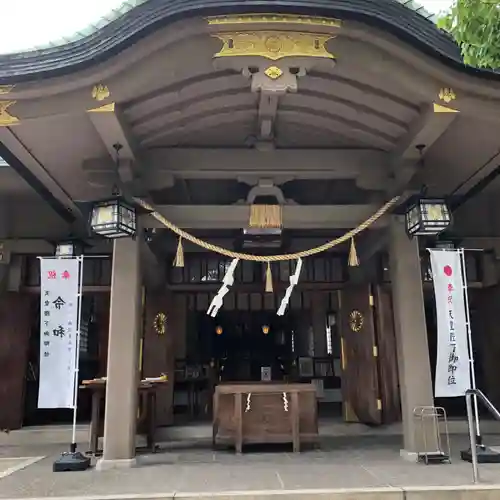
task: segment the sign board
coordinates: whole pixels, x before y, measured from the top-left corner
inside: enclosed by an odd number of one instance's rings
[[[429,250],[433,278],[437,317],[437,354],[435,386],[435,397],[451,397],[464,396],[466,391],[471,387],[471,377],[467,335],[468,331],[465,298],[465,280],[459,251],[453,250]]]
[[[38,407],[43,409],[56,408],[73,408],[75,404],[74,400],[77,345],[79,277],[79,260],[75,258],[40,258],[41,283],[40,328],[40,363]]]
[[[271,367],[267,366],[263,366],[262,368],[261,366],[261,381],[270,381],[272,380],[271,371]]]

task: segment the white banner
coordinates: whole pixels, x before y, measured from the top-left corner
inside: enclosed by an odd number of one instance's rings
[[[76,258],[40,258],[41,281],[40,334],[40,362],[38,408],[74,408],[74,399],[78,318],[79,269],[80,261]]]
[[[437,355],[435,385],[435,397],[451,397],[464,396],[466,390],[471,387],[465,303],[464,294],[464,277],[462,271],[460,252],[456,250],[429,250],[433,277],[437,316]]]

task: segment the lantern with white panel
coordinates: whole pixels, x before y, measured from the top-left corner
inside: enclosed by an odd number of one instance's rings
[[[68,240],[66,241],[61,241],[55,245],[55,254],[54,252],[55,257],[64,258],[70,258],[78,256],[83,255],[84,252],[83,247],[84,246],[82,242],[75,240]]]
[[[443,199],[418,198],[408,205],[406,213],[406,228],[407,232],[410,237],[416,236],[437,235],[449,227],[451,223],[451,214],[445,200]]]
[[[132,237],[136,235],[137,227],[137,212],[135,207],[120,197],[115,197],[110,199],[96,202],[93,205],[90,221],[90,225],[93,232],[106,238],[115,239],[125,237]]]

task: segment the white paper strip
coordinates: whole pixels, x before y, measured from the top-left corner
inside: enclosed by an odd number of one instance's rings
[[[234,273],[238,263],[240,259],[233,259],[230,264],[226,272],[223,280],[223,284],[219,290],[217,294],[213,299],[207,311],[207,315],[209,315],[215,318],[219,310],[223,304],[223,300],[225,296],[229,291],[230,287],[234,284]]]
[[[288,286],[277,313],[278,316],[283,316],[288,306],[290,298],[294,288],[298,283],[302,266],[302,258],[298,258],[294,274],[289,277],[290,285]]]
[[[429,250],[433,277],[437,316],[437,353],[435,387],[435,397],[451,397],[464,396],[465,391],[471,387],[469,355],[467,341],[467,330],[464,291],[464,281],[461,263],[460,252],[451,250]]]
[[[74,408],[75,371],[78,318],[79,264],[78,259],[67,259],[41,258],[40,263],[41,283],[40,330],[40,362],[38,408]]]

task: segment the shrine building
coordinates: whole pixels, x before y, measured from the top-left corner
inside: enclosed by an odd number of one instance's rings
[[[103,426],[103,467],[134,463],[138,378],[167,376],[168,382],[157,394],[156,423],[162,428],[211,419],[213,387],[228,382],[246,383],[279,382],[315,383],[319,417],[379,426],[402,421],[401,449],[407,454],[416,453],[420,435],[412,413],[417,406],[444,406],[450,416],[465,417],[464,399],[434,400],[433,385],[436,357],[436,315],[427,247],[465,247],[477,384],[496,405],[500,405],[498,378],[500,271],[500,140],[500,74],[464,66],[458,45],[424,11],[399,0],[246,0],[148,0],[128,3],[115,17],[68,41],[28,52],[0,55],[0,343],[0,429],[71,422],[70,410],[37,410],[38,370],[40,351],[40,256],[84,254],[80,381],[106,377],[106,409]],[[261,260],[239,259],[231,286],[215,317],[207,314],[235,254],[264,256]],[[155,212],[138,209],[135,219],[116,220],[117,210],[96,212],[96,202],[113,199],[132,207],[139,199]],[[303,255],[301,272],[283,315],[276,314],[298,264],[297,253]],[[80,390],[79,421],[90,421],[90,395]],[[354,237],[321,252],[300,252],[315,249],[354,230]],[[197,245],[166,227],[161,217],[202,242]],[[290,254],[290,259],[267,263],[267,257]],[[220,255],[211,245],[230,251]]]

